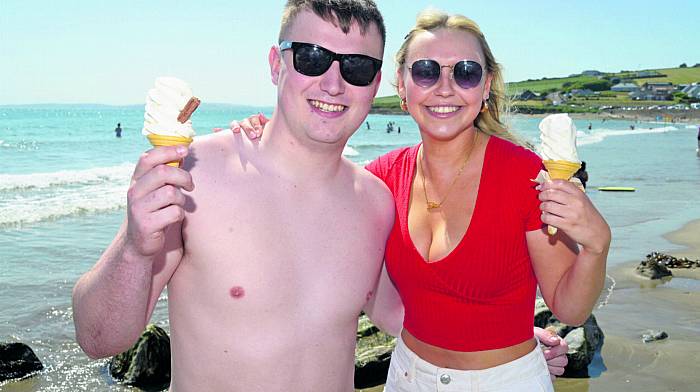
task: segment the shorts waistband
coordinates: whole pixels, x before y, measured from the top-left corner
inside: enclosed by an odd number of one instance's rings
[[[451,386],[456,387],[462,385],[469,387],[477,383],[483,387],[487,385],[494,386],[510,383],[529,378],[539,374],[550,374],[541,349],[538,343],[532,351],[521,357],[501,365],[485,369],[475,370],[459,370],[439,367],[422,359],[405,345],[403,339],[399,336],[393,355],[400,366],[405,372],[404,376],[410,380],[417,378],[429,382],[446,378],[450,380]]]

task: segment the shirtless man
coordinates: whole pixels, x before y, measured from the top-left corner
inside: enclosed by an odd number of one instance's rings
[[[129,348],[142,332],[164,287],[168,286],[172,363],[171,391],[352,391],[357,315],[364,309],[379,326],[395,333],[401,328],[401,312],[387,286],[379,284],[385,243],[393,221],[393,199],[384,185],[370,173],[344,159],[341,154],[346,141],[365,119],[379,85],[379,72],[364,87],[349,83],[336,60],[320,76],[306,76],[294,67],[294,43],[289,50],[275,46],[268,52],[272,80],[278,87],[277,107],[259,143],[225,132],[197,138],[190,148],[160,147],[145,153],[137,164],[128,194],[127,218],[116,237],[94,267],[80,278],[73,291],[74,317],[78,342],[91,358],[111,356]],[[339,54],[356,53],[382,59],[385,27],[373,1],[315,1],[316,9],[300,0],[287,3],[279,41],[315,43]],[[354,4],[352,18],[338,18],[347,7],[343,2]],[[168,167],[163,163],[185,158],[182,169]]]
[[[136,166],[129,192],[127,220],[97,264],[78,281],[74,290],[74,310],[77,340],[88,355],[94,358],[110,356],[128,349],[143,331],[161,292],[167,284],[172,352],[172,391],[352,391],[357,317],[372,297],[381,269],[385,243],[393,221],[393,198],[381,180],[342,157],[343,146],[367,116],[381,79],[377,73],[366,87],[348,84],[341,75],[337,60],[322,76],[310,77],[295,71],[292,50],[280,50],[277,45],[268,52],[272,82],[278,86],[277,107],[260,143],[226,132],[197,138],[188,150],[171,147],[156,148],[144,154]],[[281,40],[317,43],[337,53],[358,53],[380,60],[383,56],[384,36],[382,18],[372,2],[354,2],[365,6],[350,24],[347,33],[334,25],[334,13],[325,20],[306,8],[295,10],[281,32]],[[186,157],[182,169],[167,167],[164,163]]]

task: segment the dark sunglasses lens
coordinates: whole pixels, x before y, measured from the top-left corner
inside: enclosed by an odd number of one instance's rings
[[[304,44],[294,48],[294,65],[296,70],[302,74],[309,76],[319,76],[328,70],[333,60],[332,55],[324,49],[314,45],[308,45]]]
[[[460,87],[466,89],[475,87],[480,83],[482,76],[482,69],[481,65],[473,61],[459,61],[454,67],[454,80]]]
[[[421,87],[428,87],[433,85],[439,80],[440,74],[440,65],[433,60],[419,60],[414,62],[411,68],[411,74],[414,82]]]
[[[342,57],[341,69],[341,73],[344,79],[349,83],[356,86],[366,86],[371,84],[378,70],[375,66],[374,61],[367,57],[355,55],[346,55]]]

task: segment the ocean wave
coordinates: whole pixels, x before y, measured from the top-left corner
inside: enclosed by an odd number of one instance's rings
[[[122,181],[129,178],[134,169],[134,163],[124,163],[120,165],[109,167],[100,167],[83,170],[72,170],[42,173],[22,174],[0,174],[0,191],[33,190],[50,188],[55,187],[64,187],[70,185],[84,185],[117,181]]]
[[[353,147],[346,145],[343,150],[342,155],[345,156],[358,156],[359,154],[360,153],[353,148]]]
[[[0,202],[0,228],[14,227],[46,221],[56,220],[64,217],[106,212],[120,209],[126,207],[126,192],[128,188],[128,182],[124,183],[108,185],[95,185],[68,190],[49,195],[40,195],[28,196],[16,195]]]
[[[600,129],[593,132],[577,136],[577,146],[587,145],[601,142],[608,137],[624,136],[646,134],[654,134],[665,133],[678,130],[678,128],[671,126],[667,126],[658,128],[642,129],[638,128],[633,130],[624,130]]]
[[[26,175],[0,175],[0,190],[4,191],[0,200],[0,228],[15,227],[46,221],[56,220],[65,217],[108,212],[126,207],[126,195],[134,165],[126,163],[118,166],[97,168],[77,171],[65,171],[50,173],[38,173]]]

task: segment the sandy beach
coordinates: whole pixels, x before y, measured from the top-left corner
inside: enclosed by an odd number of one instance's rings
[[[690,270],[673,269],[674,278],[661,282],[653,282],[636,275],[635,268],[641,260],[633,260],[608,270],[607,289],[614,283],[613,291],[606,303],[593,311],[605,335],[605,342],[599,356],[595,357],[590,369],[592,378],[586,379],[556,379],[555,390],[561,392],[628,391],[647,392],[669,391],[686,392],[696,391],[700,381],[698,366],[700,362],[700,269]],[[666,234],[665,238],[678,245],[685,246],[682,250],[665,252],[677,257],[700,258],[700,219],[690,222],[679,230]],[[648,329],[666,331],[670,337],[664,340],[648,343],[642,343],[641,336]],[[368,392],[382,392],[382,387],[357,391]],[[605,301],[608,291],[601,294],[601,303]]]

